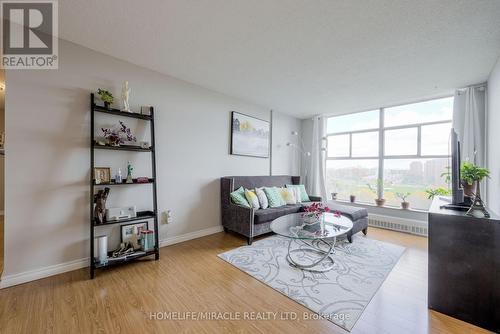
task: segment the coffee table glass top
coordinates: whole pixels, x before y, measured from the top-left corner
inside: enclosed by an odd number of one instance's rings
[[[297,239],[307,239],[311,240],[320,239],[327,239],[343,235],[353,228],[353,222],[348,218],[344,216],[336,216],[332,213],[324,213],[322,217],[318,222],[312,223],[304,222],[303,213],[296,213],[294,214],[289,214],[278,218],[273,221],[270,226],[271,230],[277,234],[290,238]]]

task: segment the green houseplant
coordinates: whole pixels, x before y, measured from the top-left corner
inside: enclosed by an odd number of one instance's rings
[[[108,91],[103,89],[99,88],[97,93],[101,99],[104,103],[105,108],[110,109],[110,105],[113,103],[114,99],[113,95]]]
[[[442,187],[438,187],[440,188],[434,188],[426,189],[425,192],[427,193],[428,199],[432,199],[436,196],[446,196],[450,194],[450,190],[447,189]]]
[[[377,187],[373,187],[371,184],[367,184],[367,186],[372,193],[376,196],[375,201],[376,205],[380,207],[384,206],[385,202],[385,199],[380,197],[378,193],[378,189],[382,189],[383,183],[383,181],[379,179],[377,181]]]
[[[409,209],[410,205],[410,204],[407,200],[407,198],[412,194],[409,192],[402,192],[404,193],[397,192],[396,195],[402,201],[401,204],[402,209],[406,209],[405,210]]]
[[[486,177],[489,177],[489,170],[485,168],[480,167],[469,162],[463,162],[461,166],[460,171],[462,183],[464,190],[465,195],[469,196],[473,196],[474,194],[476,184],[482,180]]]

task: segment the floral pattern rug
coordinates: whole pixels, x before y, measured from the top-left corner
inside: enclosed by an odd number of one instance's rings
[[[286,259],[289,238],[274,235],[257,241],[249,246],[244,246],[218,255],[219,257],[262,282],[308,308],[318,314],[320,318],[327,319],[346,330],[350,331],[353,327],[370,301],[405,251],[404,247],[367,238],[359,235],[354,236],[352,245],[346,241],[338,241],[331,256],[335,261],[333,269],[324,273],[315,273],[301,270],[290,266]],[[299,252],[294,252],[294,260],[298,256],[302,262],[307,262],[307,254]],[[292,249],[306,247],[300,241],[292,243]]]

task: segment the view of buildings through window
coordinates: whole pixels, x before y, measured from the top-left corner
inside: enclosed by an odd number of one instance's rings
[[[447,187],[443,174],[449,164],[449,152],[448,148],[453,106],[453,97],[448,97],[428,101],[339,116],[331,117],[327,121],[328,144],[326,168],[327,191],[331,193],[335,192],[339,200],[349,200],[350,195],[356,195],[356,202],[374,203],[377,194],[382,192],[388,206],[400,206],[401,200],[396,194],[410,193],[407,200],[411,203],[411,208],[427,210],[431,202],[427,197],[426,188]]]

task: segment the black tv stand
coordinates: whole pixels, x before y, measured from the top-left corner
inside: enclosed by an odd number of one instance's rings
[[[428,307],[434,310],[495,332],[500,333],[500,268],[500,217],[494,215],[490,218],[477,218],[468,216],[462,211],[440,209],[447,204],[442,198],[435,198],[429,211],[428,220]]]

